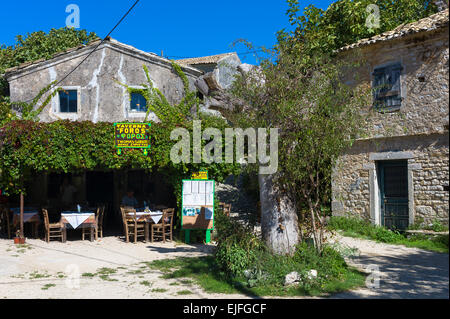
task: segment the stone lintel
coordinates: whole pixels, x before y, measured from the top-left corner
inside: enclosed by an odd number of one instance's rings
[[[413,159],[415,155],[411,152],[384,152],[382,153],[371,153],[369,157],[369,160],[373,161],[394,160],[400,160]]]

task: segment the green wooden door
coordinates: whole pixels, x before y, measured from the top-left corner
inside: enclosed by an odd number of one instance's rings
[[[408,228],[409,224],[409,212],[408,189],[408,176],[407,161],[380,161],[378,164],[380,180],[381,215],[382,225],[390,229],[404,230]]]

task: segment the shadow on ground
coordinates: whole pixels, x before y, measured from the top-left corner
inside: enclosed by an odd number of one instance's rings
[[[411,299],[419,298],[436,299],[449,299],[449,255],[421,250],[410,250],[407,252],[403,252],[394,256],[385,256],[365,254],[352,259],[352,263],[356,264],[361,268],[366,268],[370,265],[379,267],[380,277],[379,288],[371,289],[365,287],[354,291],[341,293],[333,296],[330,298],[341,298],[345,299],[356,298]]]

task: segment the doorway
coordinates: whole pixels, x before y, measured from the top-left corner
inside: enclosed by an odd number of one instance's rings
[[[116,222],[113,217],[114,217],[114,176],[113,172],[105,172],[96,171],[92,172],[86,172],[86,198],[90,205],[95,207],[101,204],[105,204],[104,227],[109,228],[114,225]]]
[[[407,160],[402,160],[398,161],[378,161],[380,199],[381,207],[381,225],[391,229],[400,230],[402,231],[407,229],[409,225],[409,208],[408,185],[408,164]]]

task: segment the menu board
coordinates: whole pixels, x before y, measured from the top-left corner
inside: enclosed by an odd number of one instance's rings
[[[150,148],[150,132],[151,124],[147,123],[114,123],[115,131],[115,145],[117,149],[134,148],[146,149]]]
[[[188,230],[195,229],[212,230],[214,227],[214,205],[215,181],[209,180],[183,180],[182,207],[182,228]]]

